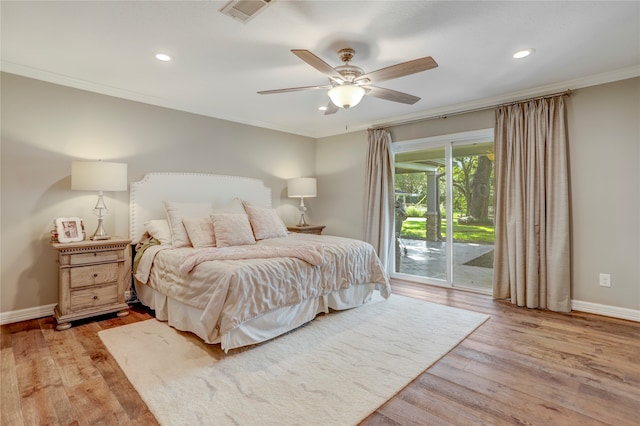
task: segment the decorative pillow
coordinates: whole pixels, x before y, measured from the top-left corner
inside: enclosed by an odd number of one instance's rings
[[[192,245],[183,222],[183,218],[204,217],[208,217],[212,211],[212,207],[211,203],[182,203],[166,201],[164,203],[167,214],[167,218],[171,232],[172,242],[173,247],[187,247]]]
[[[226,247],[231,246],[255,244],[255,240],[250,223],[246,214],[230,213],[215,213],[210,215],[213,223],[217,247]]]
[[[183,218],[183,224],[186,230],[189,239],[193,247],[197,248],[206,247],[214,247],[216,244],[213,223],[209,217],[195,219],[189,218]]]
[[[243,203],[246,211],[256,240],[280,237],[287,237],[288,232],[286,227],[274,209],[256,206],[246,202]]]
[[[246,214],[243,204],[242,200],[238,198],[234,198],[234,199],[230,201],[224,206],[213,210],[213,213],[231,213]]]
[[[154,238],[160,241],[161,245],[172,245],[171,235],[171,231],[167,220],[161,219],[156,220],[151,220],[144,223],[145,230]]]

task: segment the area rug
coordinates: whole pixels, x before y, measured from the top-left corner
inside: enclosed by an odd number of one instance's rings
[[[373,412],[488,319],[486,315],[392,294],[389,299],[375,301],[359,308],[322,315],[303,327],[265,343],[225,354],[218,345],[208,345],[192,334],[178,331],[154,319],[101,331],[99,336],[156,418],[162,425],[263,425],[267,424],[290,425],[345,425],[356,424]]]

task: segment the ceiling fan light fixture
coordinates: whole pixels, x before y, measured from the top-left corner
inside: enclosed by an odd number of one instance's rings
[[[333,87],[328,91],[328,95],[333,103],[338,107],[346,109],[357,105],[362,99],[365,93],[365,88],[352,84],[346,84]]]

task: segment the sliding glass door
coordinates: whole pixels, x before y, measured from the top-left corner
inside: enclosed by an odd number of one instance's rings
[[[404,279],[455,287],[465,287],[483,291],[491,290],[493,270],[493,129],[464,133],[440,137],[394,143],[396,207],[395,236],[395,275]]]

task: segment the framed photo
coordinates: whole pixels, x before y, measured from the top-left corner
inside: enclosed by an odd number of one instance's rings
[[[63,217],[55,219],[56,228],[58,236],[58,241],[61,243],[66,243],[84,241],[84,236],[82,220],[77,217]]]

